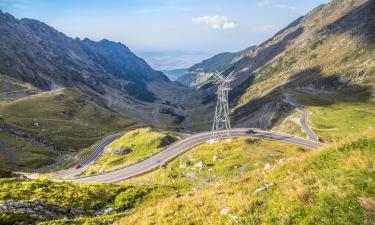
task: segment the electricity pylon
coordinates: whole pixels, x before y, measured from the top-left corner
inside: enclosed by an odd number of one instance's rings
[[[214,76],[219,83],[217,94],[218,95],[217,102],[214,119],[212,127],[212,133],[210,138],[209,143],[213,143],[217,142],[220,138],[226,138],[231,139],[231,128],[229,108],[228,98],[228,94],[231,89],[230,86],[230,82],[234,80],[234,72],[233,72],[225,78],[220,72],[214,72]]]

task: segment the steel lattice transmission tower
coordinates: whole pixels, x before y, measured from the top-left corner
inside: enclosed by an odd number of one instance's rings
[[[231,127],[229,107],[228,98],[228,94],[231,89],[230,86],[230,82],[234,80],[234,71],[226,77],[222,75],[223,74],[215,71],[214,76],[219,83],[217,94],[218,95],[217,102],[214,119],[212,127],[212,133],[209,142],[210,143],[218,142],[217,141],[222,138],[226,138],[231,139]]]

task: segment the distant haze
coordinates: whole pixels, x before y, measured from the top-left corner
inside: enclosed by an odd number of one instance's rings
[[[210,53],[191,51],[157,51],[155,52],[145,52],[137,53],[140,57],[144,58],[153,68],[160,70],[171,70],[175,69],[188,68],[195,64],[213,56],[216,53]]]

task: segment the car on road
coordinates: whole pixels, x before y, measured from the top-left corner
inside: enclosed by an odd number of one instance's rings
[[[75,169],[77,169],[81,168],[81,165],[80,164],[76,164],[72,167]]]
[[[246,133],[248,134],[252,134],[256,133],[256,131],[251,129],[249,130],[247,130]]]

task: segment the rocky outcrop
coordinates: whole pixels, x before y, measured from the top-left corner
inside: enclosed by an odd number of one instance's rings
[[[122,155],[129,154],[134,151],[132,149],[128,147],[125,147],[114,151],[113,153],[116,155]]]
[[[169,145],[175,142],[176,142],[177,139],[176,138],[169,135],[167,135],[161,139],[161,142],[159,146],[157,147],[164,147]]]
[[[64,208],[57,205],[49,204],[44,201],[23,201],[9,200],[4,203],[0,205],[0,213],[23,214],[38,220],[55,219],[67,217],[72,218],[83,214],[83,212],[79,210],[71,208]]]

